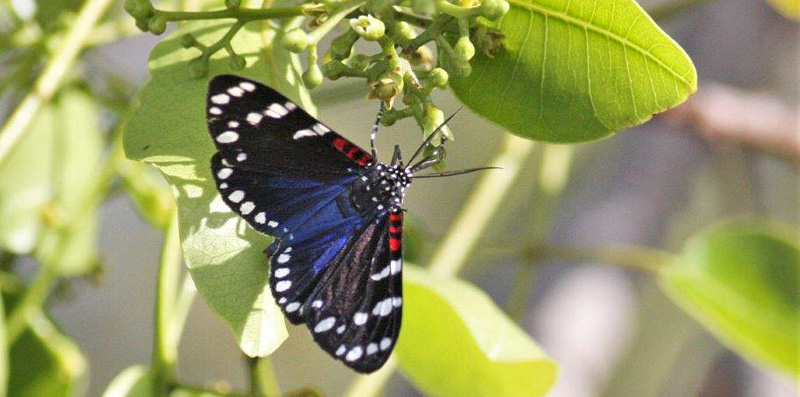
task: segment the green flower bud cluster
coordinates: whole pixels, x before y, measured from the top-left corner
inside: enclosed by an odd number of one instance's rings
[[[368,98],[380,100],[387,105],[382,124],[390,125],[404,118],[413,117],[425,135],[437,130],[437,135],[427,150],[435,150],[443,140],[452,139],[448,128],[440,127],[445,115],[432,101],[433,90],[446,88],[450,80],[469,76],[472,71],[471,61],[477,56],[492,56],[502,49],[503,33],[491,27],[491,22],[499,19],[511,8],[506,0],[382,0],[312,0],[297,6],[260,9],[242,7],[241,0],[224,0],[226,10],[191,12],[168,12],[155,9],[149,0],[125,0],[125,8],[141,29],[157,34],[164,33],[168,21],[227,18],[237,20],[219,42],[205,46],[192,35],[183,36],[181,43],[185,48],[197,48],[202,54],[189,62],[189,72],[194,78],[208,74],[208,61],[219,50],[227,50],[229,68],[237,70],[247,67],[247,60],[234,52],[230,42],[239,29],[248,22],[267,19],[285,19],[285,22],[270,24],[274,44],[293,53],[307,53],[306,69],[302,74],[302,82],[308,90],[319,86],[325,78],[335,80],[344,77],[364,78],[369,88]],[[330,42],[330,47],[318,56],[318,44],[337,27],[345,27]],[[359,41],[365,42],[378,51],[362,53]]]
[[[166,29],[167,20],[164,16],[157,12],[150,1],[146,0],[126,0],[124,4],[124,9],[136,20],[136,25],[140,30],[158,35],[162,34]]]

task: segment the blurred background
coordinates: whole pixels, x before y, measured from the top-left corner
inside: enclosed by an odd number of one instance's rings
[[[640,245],[676,251],[689,235],[712,222],[738,214],[759,214],[800,226],[798,159],[790,144],[799,145],[800,32],[798,25],[761,0],[715,0],[686,6],[659,25],[687,51],[698,69],[699,92],[680,108],[602,141],[571,146],[541,145],[536,149],[509,196],[461,275],[485,289],[499,305],[515,312],[520,323],[560,366],[560,376],[551,396],[798,396],[796,381],[776,371],[755,366],[729,351],[669,301],[647,274],[603,263],[525,263],[502,250],[525,242],[549,213],[546,239],[557,244],[591,246],[607,244]],[[99,243],[103,271],[91,280],[71,282],[50,302],[55,321],[88,358],[88,395],[99,395],[119,371],[150,360],[156,274],[162,235],[142,220],[126,195],[117,195],[101,205]],[[246,366],[231,332],[200,299],[196,299],[185,328],[178,369],[181,380],[200,385],[227,383],[234,388],[246,387]],[[441,238],[478,176],[472,175],[416,182],[407,197],[408,218],[414,232],[407,240],[411,259],[430,254],[433,247],[424,242]],[[354,374],[319,350],[303,327],[290,327],[290,337],[272,357],[280,385],[285,391],[312,385],[332,396],[343,394]],[[109,80],[119,82],[117,103],[129,102],[147,79],[146,56],[160,38],[131,31],[127,38],[91,49],[82,58],[80,74],[88,76],[87,87],[107,86]],[[366,86],[329,81],[313,92],[323,121],[364,146],[377,108],[365,99]],[[502,131],[465,109],[450,124],[458,139],[449,146],[448,169],[482,166],[490,159]],[[542,208],[534,169],[543,156],[554,156],[564,163],[563,191],[557,200],[547,200],[553,211]],[[396,142],[408,152],[419,140],[419,128],[407,119],[383,130],[378,147],[386,154]],[[15,13],[24,21],[57,1],[0,0],[2,13]],[[419,393],[399,375],[394,376],[385,395],[410,397]],[[0,120],[5,120],[20,92],[10,88],[0,99]],[[7,78],[13,50],[1,50],[0,77]],[[461,105],[446,92],[437,99],[447,114]],[[114,106],[105,109],[104,128],[112,128],[120,119]],[[0,34],[13,31],[15,18],[0,15]],[[535,274],[530,285],[514,286],[522,271]],[[36,264],[24,259],[20,265],[22,276],[33,274]],[[118,4],[114,16],[123,24],[134,24]],[[642,2],[644,9],[669,6],[671,0]],[[29,84],[39,70],[34,68],[16,79]]]

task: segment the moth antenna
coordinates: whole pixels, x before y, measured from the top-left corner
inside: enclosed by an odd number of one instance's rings
[[[425,178],[446,177],[465,174],[485,170],[498,169],[502,169],[502,167],[496,167],[490,166],[492,167],[482,167],[460,170],[444,172],[415,176],[412,179]]]
[[[371,131],[370,139],[371,149],[371,153],[374,163],[378,163],[377,154],[376,143],[376,139],[381,119],[385,110],[385,105],[383,101],[381,101],[379,110],[377,114],[376,119]]]
[[[458,109],[451,115],[447,118],[433,131],[431,133],[423,142],[417,149],[407,163],[408,164],[412,164],[414,159],[421,153],[424,147],[428,145],[436,134],[438,132],[453,118],[463,109],[463,107]]]

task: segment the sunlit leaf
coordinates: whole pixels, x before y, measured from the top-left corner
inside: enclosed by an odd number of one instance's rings
[[[557,366],[525,332],[517,327],[482,291],[463,281],[435,277],[427,272],[410,266],[404,266],[403,326],[396,350],[399,366],[412,382],[427,394],[437,396],[531,396],[544,395],[554,384],[558,371]]]
[[[781,368],[800,377],[800,276],[800,234],[769,222],[754,220],[735,220],[714,227],[691,239],[677,258],[663,269],[661,285],[676,302],[730,348],[752,360]]]
[[[577,2],[566,0],[509,0],[510,9],[497,26],[505,36],[502,49],[491,58],[480,53],[472,60],[473,70],[469,78],[451,78],[451,85],[458,98],[475,112],[507,129],[512,133],[525,138],[556,142],[578,142],[598,139],[648,120],[653,114],[666,110],[680,103],[696,90],[696,73],[692,62],[681,48],[657,26],[634,0],[604,0]]]
[[[268,238],[253,231],[223,203],[216,190],[210,171],[210,160],[214,147],[207,131],[205,109],[207,82],[214,75],[233,72],[228,65],[228,55],[223,51],[212,57],[208,76],[203,79],[190,79],[186,63],[198,56],[197,50],[182,48],[180,44],[183,35],[191,31],[201,43],[213,43],[227,32],[230,23],[198,22],[185,25],[153,49],[149,63],[151,78],[141,94],[141,102],[126,129],[124,147],[128,158],[149,162],[160,170],[171,186],[178,205],[179,223],[184,256],[195,284],[212,309],[228,323],[235,333],[242,351],[251,356],[264,356],[275,350],[287,336],[283,318],[268,289],[268,264],[263,252],[270,242]],[[236,34],[232,44],[234,48],[246,58],[248,66],[237,74],[261,81],[278,89],[311,112],[315,110],[300,82],[297,56],[278,48],[264,49],[265,40],[272,40],[272,35],[262,35],[261,25],[256,24]]]
[[[138,365],[127,368],[115,377],[104,392],[103,397],[144,397],[155,396],[153,384],[148,367],[142,365]]]

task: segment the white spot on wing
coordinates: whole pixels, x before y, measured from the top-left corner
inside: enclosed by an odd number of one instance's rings
[[[325,332],[331,329],[335,324],[335,318],[331,316],[319,321],[313,330],[316,333],[320,333]]]
[[[230,168],[223,168],[218,171],[217,175],[219,179],[227,179],[233,172],[234,171]]]
[[[291,102],[287,102],[284,104],[285,108],[289,111],[292,111],[296,109],[297,107],[297,105]]]
[[[402,298],[400,297],[393,297],[392,299],[392,303],[394,307],[400,307],[402,304]]]
[[[228,104],[230,100],[230,98],[227,94],[221,93],[223,94],[218,94],[211,97],[211,102],[216,104],[223,105]]]
[[[277,259],[277,262],[281,264],[285,263],[289,261],[291,257],[289,254],[280,254]]]
[[[359,326],[365,324],[368,318],[368,314],[363,312],[356,312],[354,316],[354,323]]]
[[[209,113],[213,115],[220,115],[222,114],[222,110],[218,107],[213,107],[209,108]]]
[[[285,116],[289,111],[283,105],[276,103],[272,103],[268,108],[268,110],[273,112],[277,114],[281,117]]]
[[[308,129],[300,129],[302,130],[298,130],[293,136],[293,139],[297,140],[298,139],[305,137],[313,137],[318,135],[313,131]]]
[[[245,195],[243,191],[241,190],[237,190],[233,192],[228,196],[229,200],[235,203],[238,203],[244,199]]]
[[[337,356],[341,356],[346,351],[346,347],[344,345],[340,345],[340,347],[336,350],[335,355]]]
[[[263,115],[258,113],[252,112],[247,115],[246,120],[252,125],[258,125],[263,118]]]
[[[274,221],[270,221],[266,224],[270,227],[274,228],[278,226],[279,224],[278,222]]]
[[[391,346],[392,342],[391,338],[385,337],[380,341],[380,349],[383,351],[387,349]]]
[[[378,350],[378,345],[375,343],[371,343],[367,346],[366,350],[366,354],[369,355],[376,353]]]
[[[279,268],[274,271],[274,277],[278,278],[282,278],[286,276],[290,273],[290,269],[288,268]]]
[[[242,88],[238,87],[232,87],[227,90],[227,91],[229,94],[235,97],[240,97],[244,94],[244,90]]]
[[[345,325],[342,325],[338,327],[336,331],[338,333],[336,334],[341,334],[345,331],[346,327]]]
[[[255,91],[256,87],[253,83],[247,82],[241,82],[239,85],[241,88],[249,92]]]
[[[323,304],[323,301],[318,299],[312,302],[312,307],[315,308],[321,308]]]
[[[402,269],[402,263],[401,259],[396,259],[398,260],[393,260],[390,262],[391,274],[394,275],[398,274]]]
[[[275,288],[277,292],[282,292],[287,290],[291,287],[292,283],[292,282],[288,280],[283,280],[285,281],[280,281],[276,284]]]
[[[236,159],[238,162],[242,162],[246,160],[247,158],[247,154],[245,153],[239,153],[236,158]]]
[[[363,354],[363,350],[360,346],[356,346],[349,351],[345,357],[345,360],[350,362],[358,360],[362,355]]]
[[[317,123],[312,126],[312,128],[317,134],[322,135],[327,134],[325,133],[330,132],[330,129],[323,125],[324,124]]]
[[[240,210],[242,214],[243,215],[247,215],[252,212],[255,208],[255,204],[249,201],[244,203],[240,206]]]
[[[229,121],[228,123],[228,127],[231,128],[236,128],[240,125],[238,121]]]
[[[266,216],[264,212],[259,212],[254,218],[255,222],[260,224],[264,224],[266,221]]]
[[[286,306],[286,312],[290,312],[289,313],[296,311],[300,307],[300,303],[298,302],[292,302]]]
[[[226,131],[216,137],[217,142],[224,144],[236,142],[239,138],[239,134],[233,131]]]

